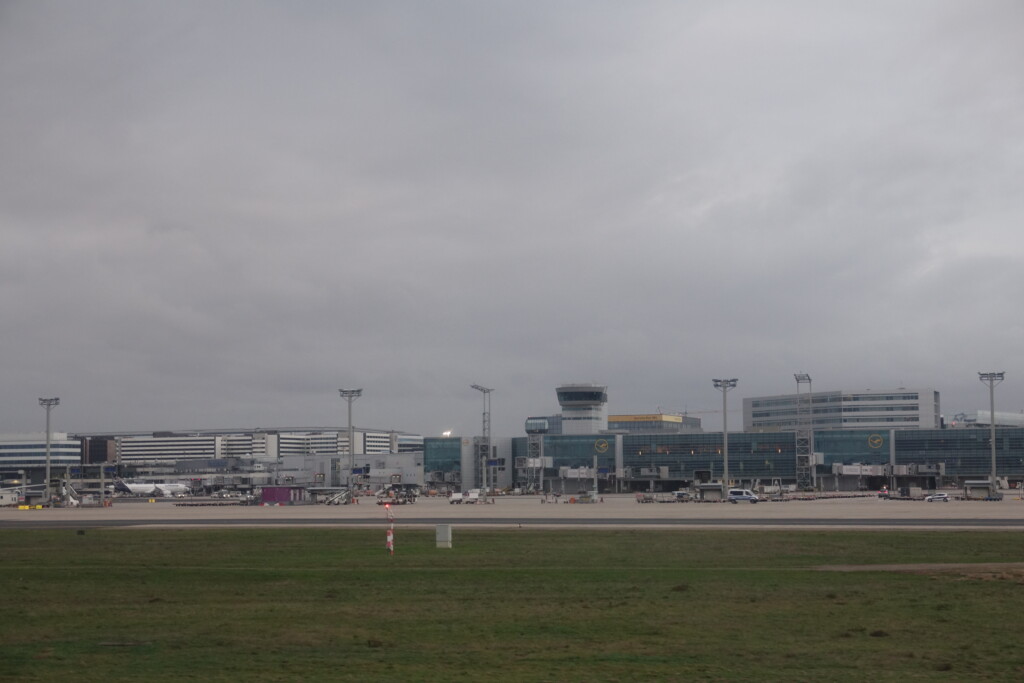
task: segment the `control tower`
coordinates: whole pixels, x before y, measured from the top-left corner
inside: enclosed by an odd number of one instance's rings
[[[562,433],[579,435],[586,434],[597,434],[607,429],[607,386],[590,383],[575,383],[560,386],[556,389],[558,401],[562,410]]]

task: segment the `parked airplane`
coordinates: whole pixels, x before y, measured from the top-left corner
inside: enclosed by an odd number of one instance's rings
[[[118,477],[114,483],[114,491],[131,495],[146,496],[161,496],[165,497],[182,496],[190,492],[190,488],[187,485],[179,483],[144,483],[126,482]]]

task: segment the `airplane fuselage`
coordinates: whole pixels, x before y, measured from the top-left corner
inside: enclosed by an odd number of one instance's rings
[[[114,490],[132,495],[143,496],[152,496],[169,497],[179,495],[184,495],[190,492],[188,485],[177,483],[148,483],[126,482],[122,480],[115,480]]]

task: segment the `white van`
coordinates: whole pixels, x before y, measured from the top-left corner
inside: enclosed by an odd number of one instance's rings
[[[751,490],[745,489],[729,489],[727,500],[730,502],[735,504],[741,501],[748,501],[756,504],[760,499]]]

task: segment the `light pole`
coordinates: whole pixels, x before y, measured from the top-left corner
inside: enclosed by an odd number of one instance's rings
[[[812,379],[808,373],[795,373],[794,377],[797,383],[797,390],[798,396],[797,400],[798,426],[804,422],[801,419],[803,416],[801,409],[801,404],[799,395],[801,385],[805,383],[808,385],[808,406],[811,410],[808,410],[808,416],[812,418],[811,421],[813,424],[813,390]]]
[[[979,379],[984,383],[988,384],[990,396],[990,432],[991,454],[991,482],[993,495],[997,490],[996,475],[997,475],[996,462],[996,424],[994,394],[994,387],[1003,381],[1005,372],[990,372],[984,373],[978,372]]]
[[[797,415],[795,424],[796,470],[797,489],[802,490],[811,490],[815,483],[814,470],[812,465],[813,451],[813,388],[811,376],[806,373],[795,373],[794,377],[797,383]],[[800,388],[805,382],[808,386],[806,407],[800,393]]]
[[[481,484],[485,492],[486,497],[488,488],[487,475],[487,462],[490,455],[490,393],[494,390],[474,383],[471,388],[480,391],[483,395],[482,443],[480,447],[481,455]]]
[[[52,507],[52,496],[50,487],[51,469],[51,426],[50,417],[51,409],[59,404],[61,400],[57,397],[52,398],[39,398],[38,403],[46,409],[46,430],[45,453],[45,481],[46,503],[48,507]]]
[[[352,405],[354,401],[362,395],[362,389],[352,389],[354,390],[339,389],[339,394],[348,404],[348,438],[349,464],[346,483],[351,493],[352,487],[352,474],[354,467],[354,433],[352,417]]]
[[[728,391],[736,387],[738,380],[734,378],[732,379],[712,379],[714,387],[722,392],[723,407],[722,411],[723,417],[723,485],[727,488],[729,484],[728,440],[727,415],[727,395]]]

